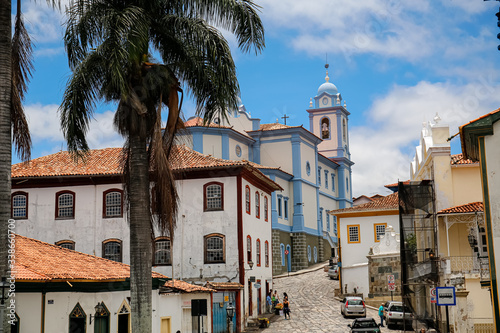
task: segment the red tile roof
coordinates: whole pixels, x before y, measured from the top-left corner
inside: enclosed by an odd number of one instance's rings
[[[240,289],[242,289],[245,287],[241,284],[236,282],[207,282],[206,285],[209,288],[217,290]]]
[[[379,199],[374,200],[357,206],[331,211],[329,212],[335,215],[339,214],[355,212],[376,211],[399,210],[399,200],[398,193],[396,192]]]
[[[399,183],[392,183],[394,184],[384,185],[384,187],[389,188],[394,187],[398,187]],[[408,181],[403,181],[404,186],[405,185],[408,185],[410,182],[410,180],[406,180]]]
[[[463,205],[461,205],[445,209],[442,210],[437,213],[439,214],[446,214],[467,213],[484,212],[484,207],[482,202],[472,202],[474,203],[470,203]]]
[[[77,176],[116,175],[121,175],[122,171],[120,166],[123,159],[123,148],[108,148],[102,149],[91,150],[84,161],[75,162],[67,151],[64,151],[34,159],[27,163],[19,163],[12,166],[12,178],[43,177]],[[221,159],[199,153],[183,145],[178,145],[174,147],[170,160],[171,166],[174,171],[184,172],[194,170],[221,168],[240,166],[253,170],[256,176],[272,183],[276,189],[282,189],[278,184],[272,181],[258,170],[259,168],[266,169],[280,169],[263,166],[245,160],[235,161]]]
[[[203,119],[200,117],[194,117],[188,120],[189,121],[184,122],[184,125],[186,128],[191,127],[209,127],[228,128],[233,128],[229,126],[223,126],[219,124],[217,124],[213,122],[207,123],[209,124],[204,124]]]
[[[16,248],[15,277],[17,281],[41,282],[72,281],[92,282],[101,281],[109,281],[124,280],[130,277],[130,266],[125,264],[90,255],[71,250],[20,235],[16,235]],[[152,277],[159,278],[167,278],[166,276],[152,271]]]
[[[202,292],[203,293],[212,292],[216,291],[216,290],[192,284],[185,282],[186,281],[172,279],[172,280],[167,281],[163,286],[163,287],[171,290],[172,291],[178,291],[188,293]]]
[[[465,159],[463,156],[463,154],[457,154],[455,155],[451,155],[451,165],[472,165],[474,164],[479,165],[479,162],[475,162],[470,159]]]
[[[460,133],[462,132],[462,128],[470,124],[482,119],[490,116],[498,112],[500,112],[500,108],[497,109],[487,114],[481,116],[476,119],[472,120],[465,124],[459,127]]]
[[[298,128],[302,126],[290,126],[282,124],[277,122],[278,123],[265,124],[261,124],[259,130],[262,131],[266,131],[282,129],[294,128]]]

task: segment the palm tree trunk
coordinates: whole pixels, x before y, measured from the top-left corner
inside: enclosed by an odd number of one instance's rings
[[[10,111],[11,105],[11,72],[12,68],[11,61],[11,38],[12,34],[11,27],[11,0],[0,0],[0,277],[7,277],[8,268],[7,255],[8,220],[10,217],[11,173],[11,115]],[[0,325],[4,326],[4,332],[10,332],[10,326],[7,321],[5,314],[0,320]]]
[[[149,182],[148,158],[147,151],[146,139],[138,134],[129,134],[130,154],[130,181],[129,185],[130,211],[130,229],[131,289],[132,332],[137,333],[152,333],[152,277],[151,273],[152,261],[152,253],[150,223]],[[142,125],[145,126],[144,121]]]

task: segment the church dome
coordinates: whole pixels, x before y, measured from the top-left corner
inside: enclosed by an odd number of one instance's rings
[[[333,84],[329,82],[325,82],[318,88],[318,92],[317,94],[318,96],[325,92],[331,95],[336,95],[338,94],[338,90],[336,86]]]

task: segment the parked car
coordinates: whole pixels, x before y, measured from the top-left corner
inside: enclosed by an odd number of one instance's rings
[[[351,316],[355,316],[366,317],[366,309],[364,301],[361,297],[360,297],[349,296],[342,299],[341,304],[341,313],[344,317]]]
[[[385,322],[387,320],[386,316],[387,312],[388,309],[391,304],[397,304],[402,305],[402,302],[398,301],[388,301],[383,305],[384,309],[384,314],[383,314]]]
[[[333,280],[338,280],[339,278],[339,273],[338,266],[335,264],[329,268],[328,273],[329,278]]]
[[[408,306],[403,306],[402,302],[394,302],[389,305],[385,315],[386,324],[388,328],[393,325],[406,323],[411,328],[413,318],[414,319],[413,315],[411,311]]]
[[[371,318],[358,318],[354,320],[352,324],[346,325],[351,328],[350,332],[363,333],[376,333],[381,332],[380,328],[380,324],[376,323],[375,319]]]

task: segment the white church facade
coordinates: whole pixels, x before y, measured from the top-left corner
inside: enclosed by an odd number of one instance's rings
[[[319,88],[316,96],[311,99],[308,110],[309,130],[302,126],[290,126],[278,123],[270,124],[261,124],[260,119],[253,118],[241,102],[239,108],[228,113],[228,119],[216,119],[214,123],[204,125],[200,118],[194,117],[186,121],[186,131],[180,140],[191,146],[193,150],[227,160],[247,160],[257,164],[257,168],[282,187],[283,191],[277,191],[272,194],[272,211],[270,217],[272,225],[273,267],[273,275],[291,271],[295,271],[325,260],[334,255],[337,242],[336,220],[326,212],[352,206],[351,173],[352,163],[349,148],[348,121],[349,113],[336,86],[330,82],[327,71],[325,81]]]

